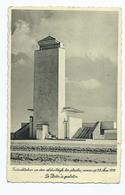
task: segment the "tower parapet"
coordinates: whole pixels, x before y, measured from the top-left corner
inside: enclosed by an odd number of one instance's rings
[[[64,49],[64,45],[60,42],[58,41],[53,37],[49,36],[45,38],[39,41],[38,40],[39,49],[41,50],[55,48],[63,47]]]

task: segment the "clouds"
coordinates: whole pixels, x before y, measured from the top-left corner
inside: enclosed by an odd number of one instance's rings
[[[85,88],[88,89],[97,89],[101,87],[101,83],[97,80],[93,78],[92,78],[88,80],[84,80],[80,81],[80,86]]]
[[[78,87],[82,89],[86,89],[90,90],[97,89],[101,87],[101,83],[97,80],[93,78],[86,80],[82,80],[78,82],[79,81],[68,80],[70,79],[66,78],[66,83],[76,85],[74,86]]]
[[[45,17],[41,18],[38,28],[38,35],[39,34],[38,38],[40,39],[42,35],[46,37],[46,33],[50,33],[51,35],[56,37],[58,39],[63,42],[66,48],[68,58],[69,57],[79,57],[83,56],[83,57],[87,55],[93,59],[95,59],[101,56],[109,58],[112,61],[117,61],[117,39],[118,35],[117,24],[117,15],[116,13],[112,14],[110,12],[110,14],[103,12],[94,12],[96,13],[88,12],[69,12],[63,11],[61,12],[55,11],[51,18],[49,20]]]
[[[118,120],[115,118],[117,118],[115,112],[116,112],[114,108],[109,106],[95,106],[97,107],[88,106],[84,105],[84,109],[85,113],[80,117],[82,117],[84,122],[97,121],[97,120],[101,121],[105,121],[109,120],[110,121],[114,120],[114,121]]]
[[[109,107],[111,111],[112,109],[115,110],[115,114],[113,112],[112,115],[113,116],[116,114],[117,92],[117,68],[116,64],[109,59],[104,57],[98,58],[94,60],[87,56],[82,58],[77,58],[73,57],[66,60],[66,97],[67,105],[78,107],[79,105],[79,109],[85,110],[85,106],[94,108],[94,109],[98,111],[95,107]],[[101,112],[101,115],[106,115],[106,113]],[[103,109],[101,110],[105,110],[107,109]],[[107,111],[108,112],[109,108]]]
[[[15,10],[13,14],[13,29],[15,36],[13,36],[17,43],[18,37],[23,37],[19,42],[23,41],[25,47],[26,45],[26,41],[30,49],[38,44],[36,42],[49,34],[55,37],[59,40],[63,42],[66,48],[68,58],[69,57],[79,57],[87,55],[94,59],[100,56],[106,57],[113,61],[117,62],[117,52],[118,30],[118,16],[117,12],[101,12],[71,11],[51,11],[53,10],[47,11],[36,11],[26,10],[21,12],[21,10]],[[22,31],[22,36],[21,34]]]
[[[15,30],[12,36],[12,53],[15,54],[24,53],[30,57],[31,58],[33,58],[34,49],[37,48],[37,44],[34,37],[32,37],[31,33],[30,35],[30,31],[29,24],[28,23],[22,20],[18,20],[15,24]]]
[[[76,57],[70,58],[66,60],[66,75],[69,79],[74,81],[89,80],[93,78],[101,83],[102,83],[102,87],[106,86],[104,87],[110,88],[111,91],[113,87],[117,85],[117,67],[116,63],[112,62],[110,59],[102,57],[97,58],[94,60],[90,58],[92,57],[86,56],[84,57],[78,58]]]
[[[15,33],[19,33],[23,34],[24,33],[28,34],[30,32],[28,23],[27,23],[22,20],[18,20],[15,24],[15,29],[16,27],[15,32]]]

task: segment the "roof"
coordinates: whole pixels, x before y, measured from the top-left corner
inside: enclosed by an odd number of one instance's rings
[[[84,113],[84,111],[70,107],[64,107],[63,110],[66,111],[74,113]]]
[[[34,111],[34,109],[32,108],[30,108],[26,110],[30,111]]]
[[[57,39],[51,36],[48,36],[42,39],[43,40],[38,41],[38,43],[40,47],[40,49],[45,49],[56,48],[62,46],[62,43],[57,40],[55,40]]]
[[[55,38],[51,36],[48,36],[44,38],[40,41],[46,41],[51,40],[55,40]]]

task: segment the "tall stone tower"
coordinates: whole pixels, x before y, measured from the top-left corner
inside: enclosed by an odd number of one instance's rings
[[[65,107],[65,50],[63,44],[54,38],[50,36],[48,36],[38,42],[39,46],[39,50],[35,50],[34,69],[34,118],[33,135],[34,139],[36,136],[36,132],[40,124],[41,125],[48,125],[48,126],[50,133],[58,137],[59,138],[64,138],[64,116],[63,107]]]

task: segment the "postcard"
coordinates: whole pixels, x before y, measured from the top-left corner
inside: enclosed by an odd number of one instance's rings
[[[121,134],[121,32],[121,12],[120,8],[104,8],[48,7],[9,7],[8,54],[8,67],[9,71],[8,80],[8,148],[7,179],[9,182],[76,183],[120,183],[120,156]]]

